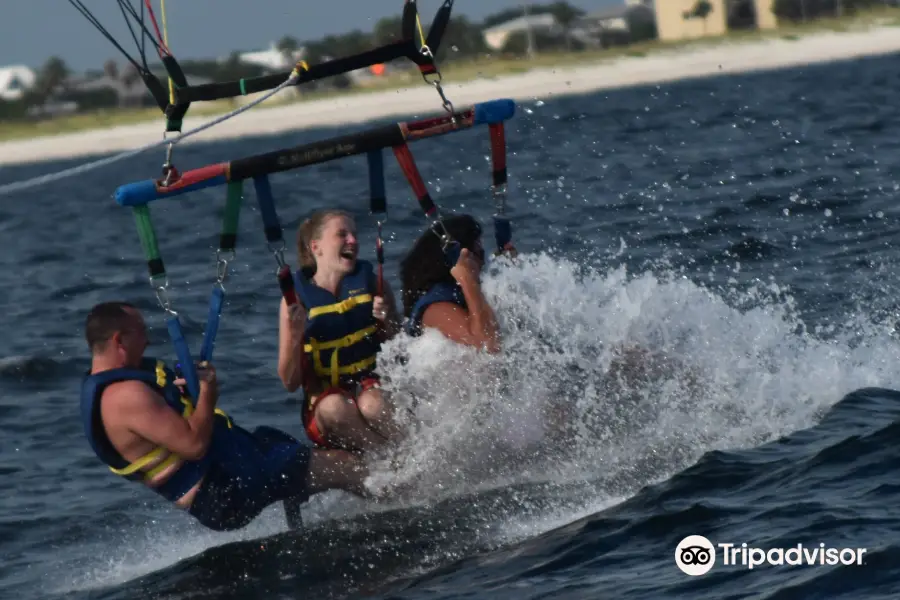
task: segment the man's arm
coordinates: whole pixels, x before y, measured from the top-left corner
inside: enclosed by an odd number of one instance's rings
[[[192,416],[186,419],[167,405],[161,395],[139,381],[127,381],[114,384],[108,388],[104,404],[113,409],[111,414],[120,424],[145,439],[187,460],[199,460],[205,455],[209,446],[213,429],[214,412],[218,394],[216,385],[201,378],[199,397]]]

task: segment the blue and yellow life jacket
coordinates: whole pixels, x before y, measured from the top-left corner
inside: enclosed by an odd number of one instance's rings
[[[93,450],[100,460],[107,464],[112,472],[133,481],[149,481],[180,458],[173,453],[165,460],[148,471],[143,470],[168,450],[160,446],[131,463],[124,459],[108,439],[101,419],[100,399],[105,388],[112,383],[129,380],[142,381],[160,393],[171,408],[187,419],[193,413],[194,407],[190,400],[183,395],[173,383],[175,374],[160,361],[146,357],[139,368],[121,368],[86,375],[82,383],[80,406],[84,432]],[[161,485],[152,489],[170,501],[176,501],[191,489],[205,474],[211,463],[222,458],[218,454],[230,454],[229,441],[232,422],[222,410],[216,409],[216,415],[210,447],[202,459],[194,461],[185,460],[179,469]]]
[[[315,376],[327,386],[341,386],[357,382],[374,371],[376,366],[376,357],[381,345],[377,335],[377,322],[372,314],[374,297],[377,292],[377,282],[370,262],[358,260],[354,271],[343,277],[337,296],[317,285],[302,269],[297,271],[295,278],[299,300],[307,310],[304,351],[310,357]]]
[[[422,334],[422,320],[425,310],[432,304],[439,302],[450,302],[467,309],[467,306],[462,289],[458,284],[444,283],[436,283],[427,292],[418,299],[410,312],[410,315],[405,325],[405,329],[408,335],[413,336],[417,336]]]

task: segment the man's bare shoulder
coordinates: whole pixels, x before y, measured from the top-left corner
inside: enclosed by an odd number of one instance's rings
[[[115,382],[107,386],[103,393],[103,401],[106,406],[110,404],[123,407],[128,406],[133,408],[139,406],[145,406],[158,403],[162,398],[157,392],[143,382],[135,380],[127,380],[125,381]]]

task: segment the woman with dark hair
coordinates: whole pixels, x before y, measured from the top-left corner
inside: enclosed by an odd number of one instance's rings
[[[443,218],[442,222],[447,232],[460,246],[459,258],[453,267],[448,266],[439,236],[430,228],[415,243],[401,264],[401,277],[404,314],[407,318],[406,331],[413,336],[420,335],[425,327],[435,328],[451,341],[483,349],[490,353],[500,352],[500,338],[499,327],[493,310],[484,297],[479,278],[484,265],[485,252],[482,242],[482,227],[470,214]],[[506,249],[513,254],[515,248],[509,243]]]

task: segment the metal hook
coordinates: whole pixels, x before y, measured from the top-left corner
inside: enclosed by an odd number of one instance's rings
[[[507,192],[507,184],[505,184],[491,186],[493,196],[497,213],[497,214],[501,215],[505,213]]]
[[[162,284],[160,284],[157,277],[152,276],[149,278],[151,286],[154,288],[157,300],[160,306],[165,312],[177,317],[177,312],[171,308],[171,302],[168,293],[168,286],[169,284],[167,276],[164,276]]]
[[[235,250],[232,249],[224,253],[219,249],[216,250],[216,280],[218,285],[223,289],[224,289],[223,283],[227,275],[228,263],[235,260],[236,256]],[[227,258],[222,256],[227,254]]]
[[[283,239],[277,241],[278,246],[274,246],[272,242],[267,242],[267,248],[272,253],[275,258],[278,268],[276,272],[280,271],[286,264],[284,258],[284,252],[286,245]]]

